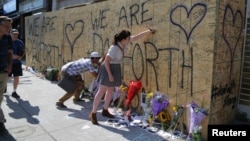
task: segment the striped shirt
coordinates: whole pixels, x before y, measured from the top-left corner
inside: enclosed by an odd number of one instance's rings
[[[63,66],[62,67],[62,71],[65,71],[67,68],[67,71],[66,71],[69,75],[73,76],[75,75],[79,75],[84,72],[88,71],[90,72],[94,72],[96,71],[94,66],[93,65],[91,61],[92,60],[88,58],[88,59],[81,58],[81,59],[71,62],[68,63]]]

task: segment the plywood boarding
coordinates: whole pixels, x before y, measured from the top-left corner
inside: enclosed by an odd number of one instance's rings
[[[44,68],[51,66],[59,68],[67,62],[78,59],[82,57],[88,57],[91,51],[97,51],[104,54],[112,43],[115,34],[123,29],[131,31],[132,35],[148,29],[149,25],[155,27],[158,31],[153,35],[151,34],[144,37],[128,46],[122,65],[122,72],[124,77],[124,81],[128,83],[133,79],[137,79],[141,80],[146,91],[159,91],[165,94],[170,100],[170,106],[177,105],[185,105],[193,101],[200,105],[205,98],[207,100],[204,106],[209,109],[211,102],[211,106],[216,105],[211,113],[213,114],[210,123],[219,123],[218,117],[223,122],[228,117],[221,112],[227,113],[228,108],[222,111],[223,103],[222,105],[223,98],[219,95],[215,101],[210,101],[211,94],[215,88],[229,84],[230,80],[234,80],[234,84],[238,84],[240,71],[237,70],[240,68],[241,50],[243,37],[241,36],[237,39],[226,36],[230,43],[238,41],[232,62],[233,66],[230,73],[230,67],[231,53],[223,35],[223,26],[230,35],[233,33],[238,32],[238,28],[229,29],[230,17],[223,21],[224,14],[228,5],[235,11],[239,10],[244,18],[244,3],[239,0],[224,1],[204,0],[171,0],[167,1],[163,0],[111,0],[85,6],[51,12],[36,16],[27,17],[26,20],[27,60],[27,64],[38,69]],[[86,83],[88,86],[92,79],[90,76],[86,75]],[[237,85],[235,85],[234,96],[237,92]],[[41,30],[44,24],[47,30]],[[41,44],[49,45],[49,49],[45,47]],[[213,117],[220,112],[221,116]],[[204,124],[208,124],[207,119]]]
[[[232,1],[222,0],[218,2],[218,11],[216,27],[215,50],[214,71],[212,88],[211,103],[211,115],[210,122],[216,124],[222,124],[231,121],[235,114],[238,94],[239,89],[241,61],[242,54],[243,40],[243,34],[245,11],[245,1]]]

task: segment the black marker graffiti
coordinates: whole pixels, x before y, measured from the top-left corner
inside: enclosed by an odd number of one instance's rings
[[[187,7],[183,5],[179,5],[172,9],[170,15],[170,22],[179,27],[184,33],[186,37],[187,43],[188,44],[190,38],[193,31],[201,22],[204,18],[207,12],[207,6],[205,4],[201,3],[197,3],[193,5],[189,11],[188,12],[188,8]],[[175,11],[179,8],[184,8],[185,11],[187,15],[187,18],[189,18],[191,13],[192,13],[192,10],[197,7],[199,6],[204,8],[202,13],[199,14],[201,15],[197,16],[201,18],[194,24],[189,33],[188,32],[183,26],[182,24],[174,21],[173,19],[173,15]]]
[[[122,8],[121,6],[118,22],[119,20],[118,24],[118,28],[119,27],[122,20],[124,19],[126,23],[127,27],[129,27],[128,18],[130,18],[130,26],[132,26],[135,21],[136,26],[137,24],[138,26],[141,22],[141,24],[149,21],[152,21],[153,18],[151,17],[145,18],[147,14],[147,12],[150,10],[146,9],[145,10],[145,5],[147,2],[147,1],[143,3],[142,2],[141,6],[138,4],[134,4],[129,7],[129,9],[130,17],[127,16],[127,14],[126,10],[124,6]],[[138,15],[140,11],[140,6],[142,10],[141,11],[141,21],[139,21],[138,17],[139,17]],[[148,15],[150,15],[149,13]]]
[[[229,96],[231,95],[226,95],[225,99],[224,100],[223,107],[232,105],[232,107],[230,108],[234,109],[237,101],[237,97],[236,96],[232,97]]]
[[[29,22],[27,22],[28,24],[28,35],[31,36],[37,36],[38,38],[39,34],[39,28],[40,30],[39,25],[40,21],[38,20],[40,20],[40,16],[38,16],[30,19],[32,20],[31,22],[29,18],[27,21]]]
[[[41,42],[37,40],[32,40],[31,38],[27,38],[26,43],[30,45],[31,47],[32,48],[27,48],[26,51],[27,55],[32,56],[32,64],[36,63],[37,64],[36,67],[41,70],[42,69],[49,66],[59,66],[61,62],[59,61],[61,61],[60,56],[61,58],[61,54],[59,50],[59,47],[55,45],[49,44],[42,42]],[[46,62],[46,64],[43,64],[43,62]],[[55,62],[52,62],[53,61]]]
[[[171,88],[172,76],[172,52],[174,51],[178,51],[179,53],[179,49],[177,48],[161,48],[163,49],[158,49],[159,51],[168,50],[169,52],[170,57],[169,55],[169,57],[170,59],[168,64],[169,68],[169,72],[168,76],[169,80],[169,88]]]
[[[211,94],[212,92],[211,98],[212,103],[214,99],[216,99],[217,96],[221,96],[227,94],[229,95],[232,94],[234,87],[235,89],[235,84],[233,80],[233,83],[229,84],[231,85],[226,84],[223,88],[221,85],[218,87],[214,85],[212,88]]]
[[[93,14],[91,11],[91,17],[93,31],[94,30],[101,28],[104,28],[108,26],[107,22],[106,24],[104,24],[105,22],[106,16],[106,12],[110,10],[111,9],[103,9],[105,10],[100,10],[99,14],[99,18],[97,18],[93,19]]]
[[[184,68],[189,68],[191,71],[191,82],[190,83],[191,87],[190,85],[191,91],[190,89],[191,95],[192,97],[193,93],[193,50],[191,46],[190,51],[190,64],[192,65],[186,65],[185,62],[185,57],[184,50],[182,50],[182,56],[183,60],[182,67],[182,77],[181,84],[181,88],[184,88],[184,85],[183,87],[184,83]]]
[[[109,40],[110,39],[106,38],[105,42],[102,36],[100,34],[94,33],[93,36],[93,51],[96,51],[101,50],[100,54],[101,53],[104,54],[106,46],[108,49],[109,45]],[[101,45],[97,45],[97,41],[99,44],[101,41]]]
[[[136,44],[133,51],[133,55],[131,56],[136,56],[137,58],[140,57],[140,60],[136,59],[133,59],[132,62],[132,70],[136,79],[137,80],[141,80],[143,76],[144,71],[143,67],[144,68],[143,58],[143,54],[141,49],[139,45],[140,44]],[[141,72],[137,72],[139,71],[138,68],[136,72],[135,70],[135,67],[140,65],[138,64],[141,63],[140,69],[141,67]],[[139,75],[136,74],[139,73]]]
[[[129,26],[127,16],[125,7],[122,7],[120,11],[119,17],[118,22],[119,20],[118,26],[120,26],[120,23],[122,19],[127,20],[125,21],[128,28]],[[132,22],[131,21],[131,23],[132,23]]]
[[[223,22],[223,37],[226,43],[228,48],[229,48],[230,54],[230,62],[231,60],[230,71],[229,80],[231,81],[232,70],[233,66],[233,62],[235,54],[235,51],[238,43],[241,37],[243,26],[243,17],[242,13],[238,10],[234,13],[231,7],[232,6],[227,5],[224,13]],[[228,17],[230,16],[232,17],[229,21]],[[228,31],[233,31],[233,33],[228,33]]]
[[[150,42],[144,42],[146,52],[145,50],[146,63],[147,61],[146,66],[146,79],[147,77],[146,82],[147,85],[148,83],[148,64],[150,64],[154,71],[156,86],[156,90],[159,90],[158,77],[157,72],[155,66],[153,62],[157,60],[159,57],[159,53],[156,46],[154,46],[156,45]],[[154,51],[155,49],[155,55],[156,53],[155,57],[149,58],[148,59],[147,50],[149,47],[146,46],[150,46],[153,47]]]
[[[54,22],[57,18],[57,16],[52,16],[54,17],[43,17],[42,29],[42,33],[52,32],[54,29],[55,31]]]
[[[81,20],[79,20],[75,22],[74,25],[70,24],[66,24],[65,27],[65,32],[66,38],[68,41],[70,45],[71,50],[71,54],[72,56],[73,52],[74,45],[77,39],[82,35],[84,27],[84,22]],[[76,25],[80,25],[78,27],[80,27],[80,31],[79,28],[76,28],[78,29],[74,32],[79,32],[75,38],[73,36],[73,41],[71,41],[69,37],[69,33],[70,33],[75,30]],[[73,35],[72,33],[71,36]]]

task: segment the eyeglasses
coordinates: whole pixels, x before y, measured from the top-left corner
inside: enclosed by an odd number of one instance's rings
[[[91,60],[97,59],[98,60],[101,58],[99,57],[91,57]]]

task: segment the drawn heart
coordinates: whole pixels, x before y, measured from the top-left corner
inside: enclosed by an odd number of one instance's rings
[[[238,43],[241,36],[242,31],[243,27],[243,16],[242,14],[238,9],[234,14],[232,8],[228,5],[227,4],[225,11],[223,19],[223,37],[230,51],[231,59],[232,62],[235,54],[235,51]],[[230,18],[227,16],[232,16],[232,19],[228,19]]]
[[[170,14],[170,19],[171,23],[179,27],[185,34],[187,42],[188,44],[191,35],[194,29],[198,26],[205,16],[207,12],[207,6],[205,4],[201,3],[197,3],[193,5],[189,11],[188,12],[188,8],[187,7],[183,5],[179,5],[172,9],[171,13]],[[174,21],[173,18],[173,13],[179,8],[184,8],[185,11],[187,15],[187,18],[189,18],[191,13],[192,13],[192,10],[197,7],[199,6],[204,7],[204,12],[199,16],[199,20],[192,26],[190,31],[188,32],[181,24]]]
[[[79,20],[75,22],[74,25],[70,24],[66,24],[65,29],[66,38],[70,45],[72,55],[73,53],[73,51],[74,45],[76,41],[81,35],[83,33],[84,23],[82,20]],[[73,42],[70,40],[69,35],[70,33],[70,36],[74,36],[70,38],[73,39]],[[76,26],[79,27],[81,28],[76,28]],[[79,30],[74,30],[76,29],[81,29]],[[80,26],[77,26],[78,25]]]

